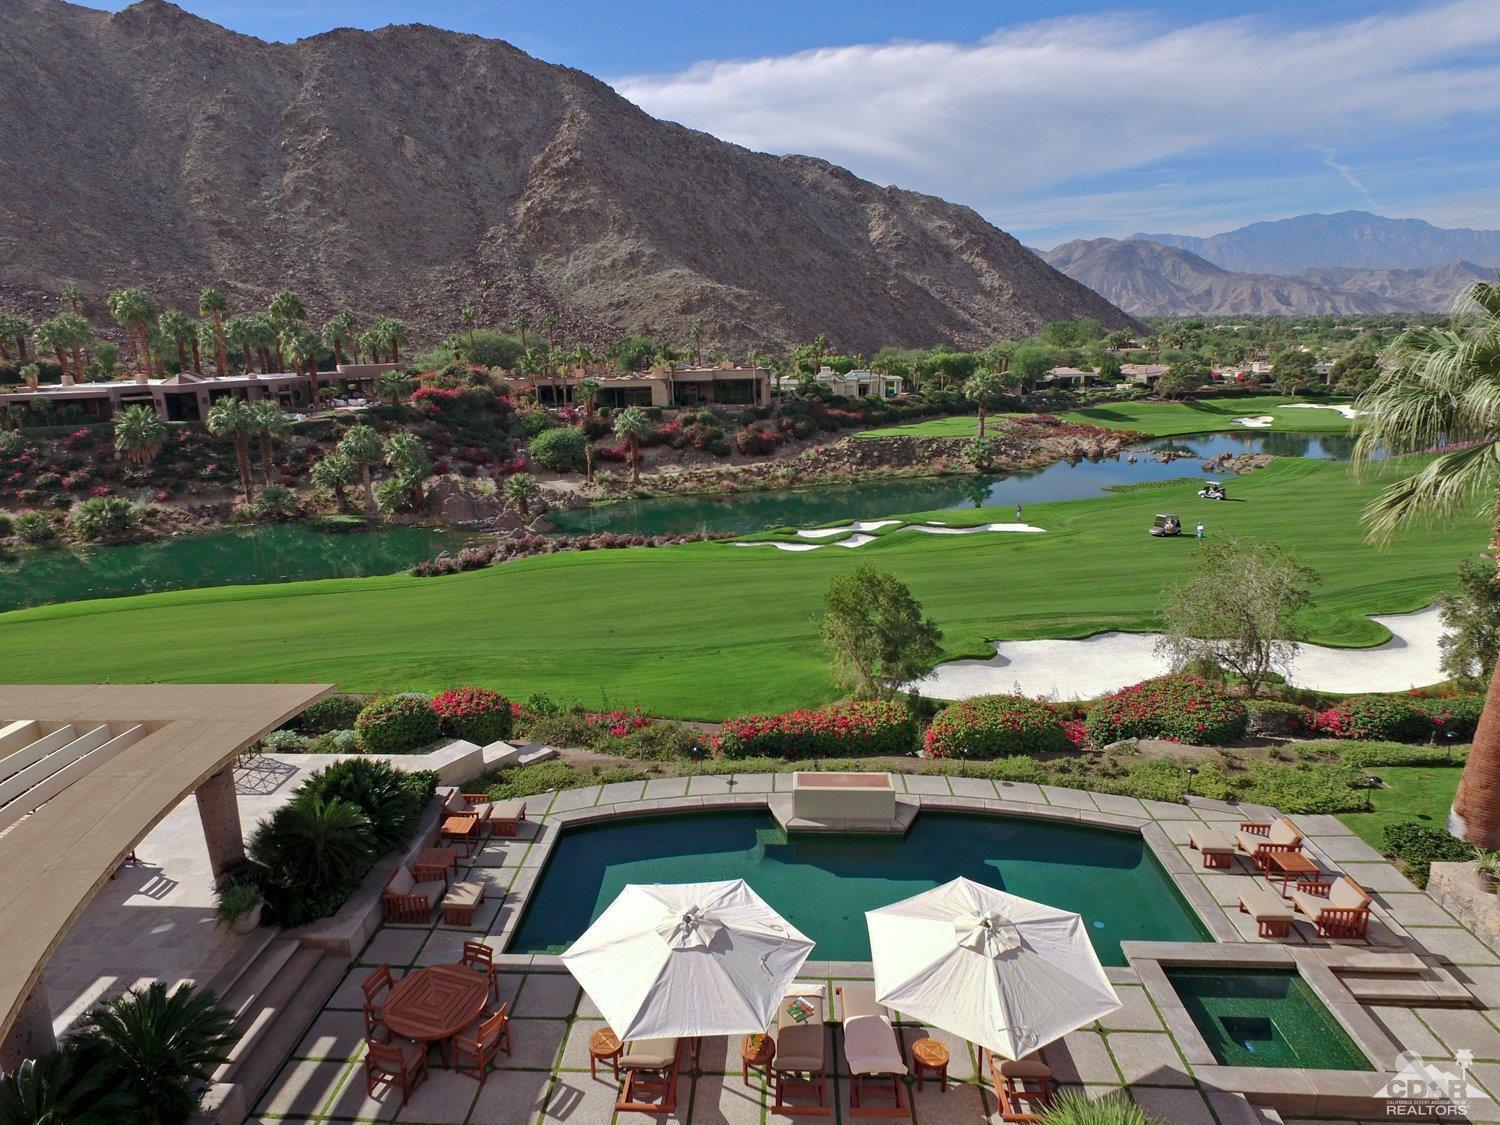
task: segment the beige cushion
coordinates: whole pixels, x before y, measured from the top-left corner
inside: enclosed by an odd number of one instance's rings
[[[474,811],[468,801],[460,793],[455,792],[446,799],[443,806],[445,814],[449,816],[466,815]]]
[[[902,1060],[895,1032],[889,1019],[885,1015],[865,1014],[846,1019],[844,1023],[844,1052],[852,1074],[906,1074],[906,1068]]]
[[[453,884],[446,894],[442,897],[442,905],[446,907],[461,907],[476,906],[484,900],[485,888],[482,884],[462,882],[458,882]]]
[[[1027,1058],[1019,1060],[995,1060],[994,1070],[1002,1077],[1017,1079],[1035,1079],[1050,1078],[1052,1073],[1049,1067],[1039,1059]]]
[[[1269,835],[1269,842],[1279,844],[1301,844],[1303,837],[1299,830],[1288,819],[1282,818],[1272,824]]]
[[[876,1001],[876,995],[873,983],[840,984],[837,989],[840,1002],[840,1014],[845,1024],[857,1017],[874,1015],[883,1017],[887,1014],[885,1008]]]
[[[1227,853],[1233,851],[1233,846],[1230,840],[1217,830],[1206,828],[1191,830],[1189,838],[1190,845],[1202,852],[1210,854],[1215,853]]]
[[[388,890],[397,895],[404,895],[412,893],[415,883],[412,875],[408,869],[403,866],[392,875],[386,886]]]
[[[628,1069],[660,1070],[669,1068],[677,1056],[678,1040],[670,1038],[632,1040],[626,1043],[620,1059],[620,1065]]]
[[[1266,837],[1242,830],[1237,833],[1237,843],[1241,850],[1252,855],[1262,846],[1271,841]]]
[[[522,800],[508,800],[490,803],[490,815],[492,819],[510,821],[517,821],[524,820],[526,812],[526,803]]]
[[[468,811],[483,821],[490,819],[494,806],[492,802],[484,802],[477,804],[471,804]]]
[[[1332,905],[1328,898],[1308,894],[1302,891],[1298,890],[1291,893],[1291,901],[1296,909],[1311,919],[1316,919],[1322,911]]]
[[[424,898],[429,908],[436,904],[446,891],[446,885],[442,880],[414,884],[410,893]]]
[[[1239,904],[1257,921],[1288,920],[1292,919],[1292,912],[1283,899],[1264,887],[1248,886],[1239,890]]]
[[[1368,906],[1371,901],[1370,896],[1357,884],[1346,876],[1340,876],[1330,887],[1329,901],[1332,906],[1344,909],[1361,909]]]

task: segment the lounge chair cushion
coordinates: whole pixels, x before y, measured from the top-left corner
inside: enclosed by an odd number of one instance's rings
[[[839,985],[837,991],[840,1001],[840,1014],[845,1023],[856,1017],[874,1015],[887,1015],[885,1008],[877,1002],[873,983],[850,983]]]
[[[1233,851],[1233,845],[1229,839],[1216,830],[1208,828],[1191,830],[1189,837],[1189,845],[1206,854],[1229,853]]]
[[[1299,891],[1292,891],[1290,899],[1295,908],[1310,919],[1317,919],[1323,911],[1332,905],[1328,898],[1309,894]]]
[[[1051,1077],[1052,1073],[1047,1065],[1039,1059],[1031,1058],[1024,1058],[1020,1060],[1006,1060],[996,1059],[994,1067],[996,1073],[1005,1078],[1038,1080]]]
[[[489,803],[490,819],[506,821],[515,821],[524,820],[526,811],[526,803],[521,800],[508,800]]]
[[[452,885],[442,899],[443,907],[463,907],[476,906],[484,900],[485,888],[483,884],[463,882],[457,882]]]
[[[386,887],[392,894],[403,895],[412,893],[415,882],[413,877],[409,870],[403,866],[396,871],[387,882]]]
[[[1333,907],[1344,909],[1360,909],[1370,906],[1371,898],[1357,883],[1345,876],[1341,876],[1330,885],[1329,902]]]
[[[1300,844],[1304,838],[1301,833],[1287,818],[1281,818],[1272,824],[1269,834],[1269,843],[1284,845]]]
[[[440,880],[415,884],[409,893],[423,897],[430,908],[440,900],[447,888],[446,882]]]
[[[679,1042],[674,1038],[637,1039],[627,1042],[619,1061],[620,1065],[627,1069],[656,1070],[667,1070],[673,1063],[676,1057]]]
[[[1292,911],[1283,899],[1263,886],[1250,885],[1240,888],[1238,895],[1239,902],[1256,922],[1269,921],[1289,921],[1292,917]]]
[[[846,1019],[844,1023],[844,1051],[852,1074],[906,1074],[906,1068],[902,1060],[896,1034],[890,1021],[885,1015],[867,1014]]]
[[[775,1070],[792,1071],[821,1072],[825,1069],[825,1039],[824,1030],[825,1006],[821,988],[801,993],[792,993],[785,997],[778,1008],[775,1034],[776,1050],[772,1065]],[[789,1006],[798,1000],[814,1010],[806,1020],[799,1023],[788,1012]]]

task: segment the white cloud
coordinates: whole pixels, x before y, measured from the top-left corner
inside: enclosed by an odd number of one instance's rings
[[[762,151],[811,153],[849,166],[862,175],[967,202],[993,217],[1049,188],[1074,182],[1095,193],[1103,176],[1197,153],[1284,147],[1292,160],[1308,160],[1310,148],[1325,152],[1326,164],[1368,200],[1369,190],[1330,150],[1386,146],[1470,119],[1494,120],[1500,103],[1500,4],[1493,0],[1456,0],[1398,14],[1292,30],[1265,19],[1223,20],[1167,29],[1123,16],[1080,17],[1003,29],[978,43],[900,42],[813,50],[780,57],[701,63],[679,74],[626,77],[615,86],[647,111]]]

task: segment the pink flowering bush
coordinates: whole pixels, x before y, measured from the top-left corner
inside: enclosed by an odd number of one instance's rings
[[[711,743],[716,753],[727,758],[774,757],[793,759],[820,757],[835,758],[911,754],[917,743],[917,723],[903,703],[860,701],[770,715],[753,715],[726,720]]]
[[[1474,694],[1428,697],[1400,694],[1358,696],[1343,700],[1313,716],[1314,730],[1329,737],[1362,740],[1406,742],[1423,742],[1435,735],[1447,735],[1457,738],[1471,737],[1483,707],[1483,695]]]
[[[937,714],[923,738],[924,753],[926,757],[986,759],[1016,755],[1060,752],[1072,749],[1075,745],[1064,726],[1064,717],[1057,707],[1047,702],[1016,695],[994,695],[977,697],[950,705]]]
[[[512,710],[510,702],[506,698],[491,690],[473,687],[461,687],[441,692],[432,699],[432,709],[438,717],[444,733],[483,746],[509,737],[512,729]]]
[[[1246,707],[1217,684],[1192,675],[1168,675],[1126,687],[1099,700],[1087,715],[1086,727],[1090,743],[1098,747],[1126,738],[1162,738],[1195,745],[1222,745],[1244,736],[1249,716]]]

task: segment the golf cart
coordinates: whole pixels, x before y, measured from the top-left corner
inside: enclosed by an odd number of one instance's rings
[[[1209,481],[1204,489],[1198,492],[1198,497],[1212,500],[1227,500],[1227,493],[1223,483],[1216,481]]]
[[[1181,535],[1181,522],[1176,514],[1157,514],[1153,524],[1148,533],[1154,537],[1166,537]]]

